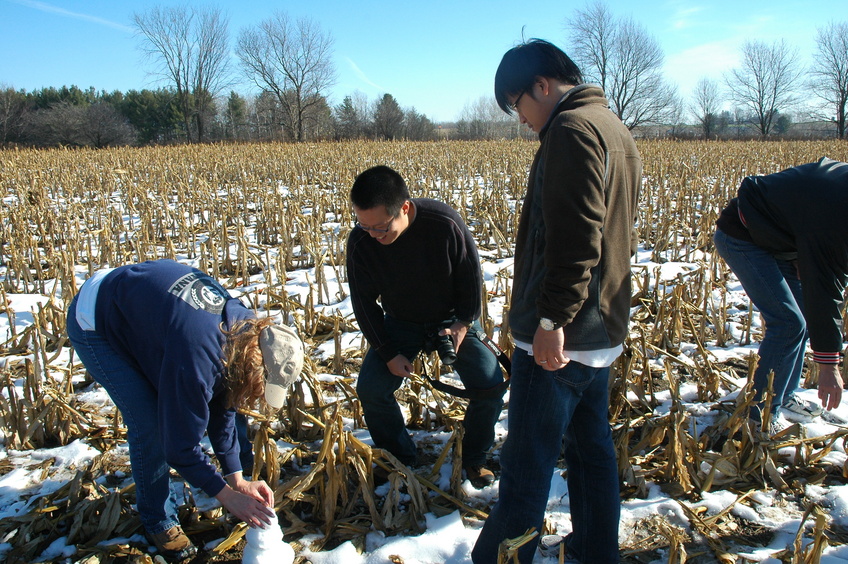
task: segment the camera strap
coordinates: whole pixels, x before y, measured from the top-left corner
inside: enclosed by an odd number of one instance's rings
[[[511,362],[504,351],[490,338],[482,331],[477,331],[473,332],[469,331],[466,338],[471,335],[481,341],[496,357],[504,372],[505,376],[504,381],[496,386],[486,389],[479,389],[471,390],[459,388],[441,381],[433,379],[424,371],[424,375],[429,384],[435,389],[454,396],[469,399],[489,399],[502,396],[510,384],[511,368]]]

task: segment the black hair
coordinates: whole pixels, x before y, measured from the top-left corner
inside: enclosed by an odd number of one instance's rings
[[[515,46],[504,54],[496,73],[494,87],[496,100],[500,108],[508,114],[512,114],[513,110],[510,105],[509,97],[515,97],[531,89],[537,77],[553,78],[567,84],[576,85],[583,83],[582,73],[576,64],[560,49],[548,41],[534,38]]]
[[[382,205],[392,217],[398,215],[402,206],[410,197],[407,186],[400,174],[388,166],[380,165],[368,169],[359,174],[356,178],[351,189],[350,198],[353,205],[362,210],[369,210]]]

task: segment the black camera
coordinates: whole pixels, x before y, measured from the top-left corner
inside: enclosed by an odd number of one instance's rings
[[[436,351],[438,353],[441,363],[445,365],[451,365],[456,361],[457,357],[452,337],[449,335],[443,335],[439,334],[441,330],[451,326],[452,322],[446,322],[438,327],[428,336],[426,348],[428,352]]]

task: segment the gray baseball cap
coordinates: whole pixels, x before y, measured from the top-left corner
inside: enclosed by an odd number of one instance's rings
[[[302,343],[293,329],[284,325],[271,325],[261,331],[259,337],[259,344],[267,373],[265,389],[265,400],[273,409],[280,409],[284,404],[290,387],[295,381],[302,371],[304,356]]]

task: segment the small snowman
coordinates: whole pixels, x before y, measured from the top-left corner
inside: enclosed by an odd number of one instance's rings
[[[291,546],[283,540],[283,534],[278,522],[276,514],[271,523],[264,528],[249,528],[245,534],[246,544],[243,551],[242,564],[293,564],[295,553]]]

